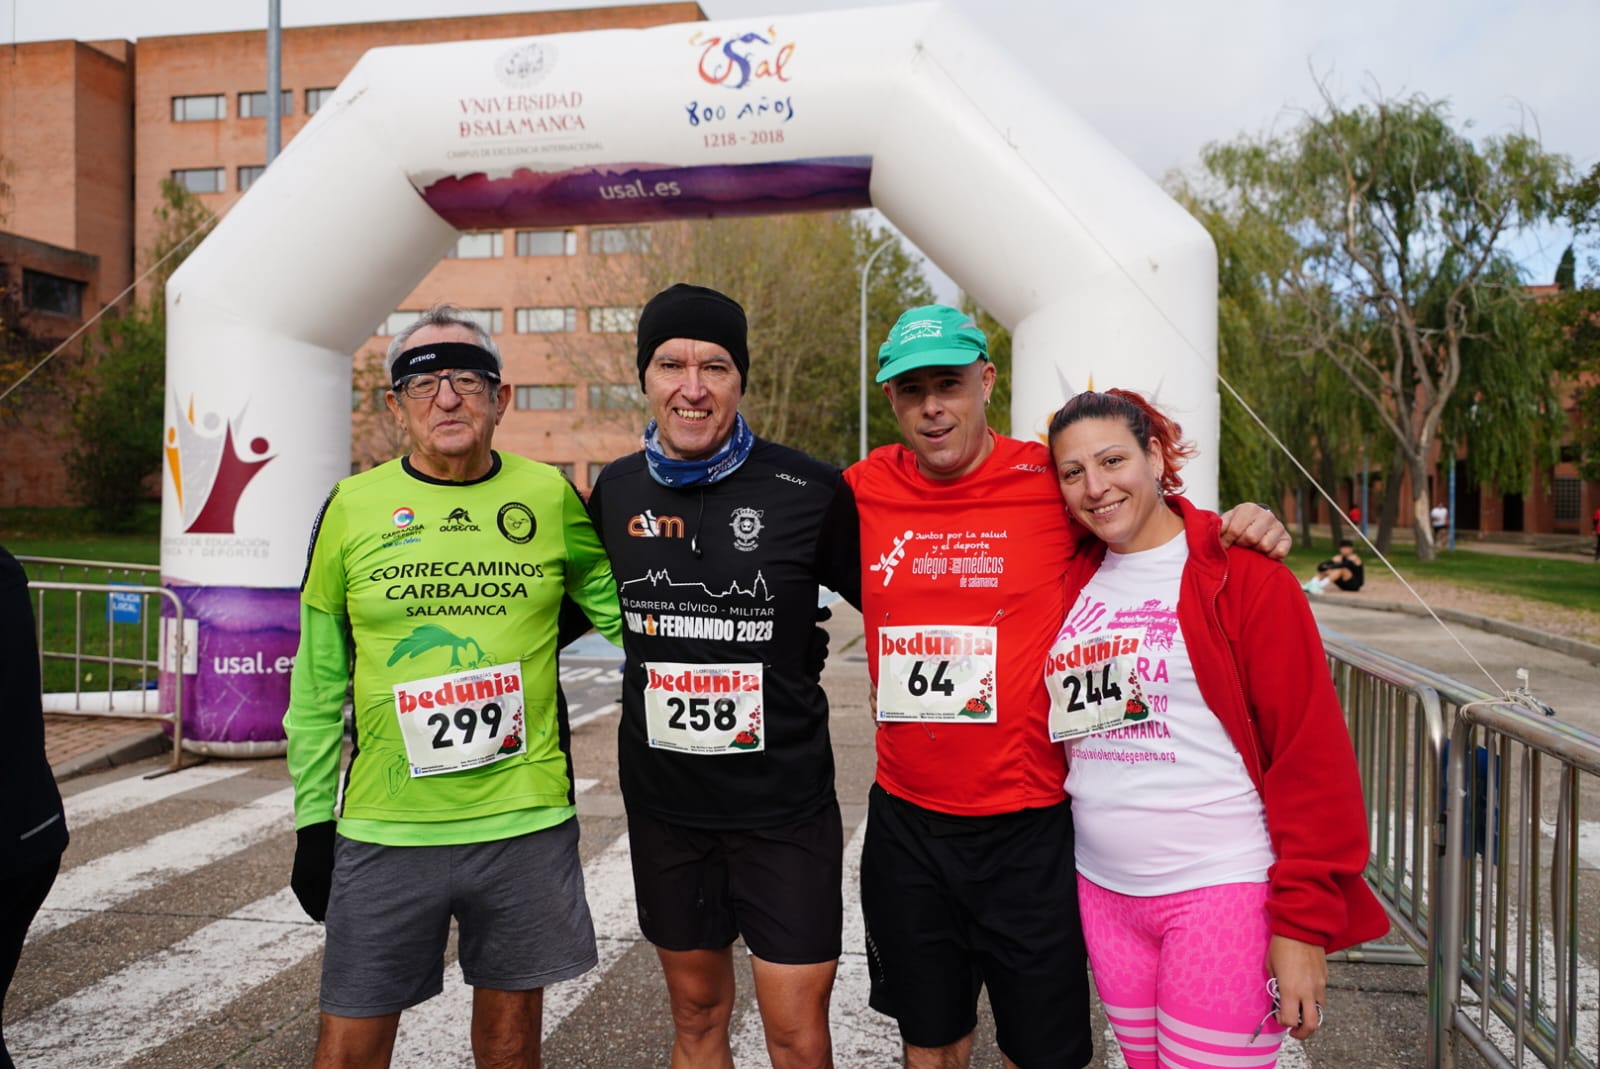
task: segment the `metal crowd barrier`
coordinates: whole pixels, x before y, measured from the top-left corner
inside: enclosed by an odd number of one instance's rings
[[[1372,849],[1367,872],[1368,882],[1389,911],[1394,928],[1416,952],[1381,945],[1350,952],[1347,957],[1360,960],[1420,963],[1428,944],[1431,904],[1437,894],[1438,865],[1435,847],[1442,830],[1441,756],[1446,735],[1438,692],[1399,665],[1364,647],[1325,633],[1324,645],[1350,728],[1364,790]]]
[[[180,768],[182,757],[182,710],[184,609],[175,592],[150,582],[160,571],[154,566],[42,557],[17,556],[30,576],[42,680],[51,664],[71,665],[71,686],[61,690],[46,683],[42,704],[45,713],[161,721],[172,724],[172,769]],[[70,649],[57,644],[62,631],[58,616],[70,617]],[[86,685],[87,669],[103,672],[104,684]],[[171,687],[166,693],[159,686],[164,667]]]
[[[1530,706],[1525,707],[1325,632],[1329,663],[1345,706],[1365,790],[1373,849],[1366,876],[1394,920],[1394,928],[1427,962],[1429,1001],[1426,1065],[1454,1069],[1465,1044],[1496,1069],[1539,1064],[1556,1069],[1595,1069],[1600,1056],[1600,917],[1594,902],[1600,879],[1579,864],[1583,789],[1600,776],[1600,738]],[[1397,960],[1386,947],[1352,953],[1360,960]]]

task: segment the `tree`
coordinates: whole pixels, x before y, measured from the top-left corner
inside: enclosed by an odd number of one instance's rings
[[[216,223],[217,219],[208,208],[176,181],[164,177],[160,183],[161,197],[153,212],[158,224],[156,237],[144,257],[147,270],[148,304],[165,318],[165,287],[171,276]]]
[[[72,418],[75,442],[67,453],[67,465],[79,497],[97,528],[110,531],[124,530],[133,524],[137,505],[149,495],[148,483],[160,471],[165,393],[165,282],[215,220],[212,214],[189,193],[171,180],[162,180],[162,200],[154,212],[160,224],[155,241],[146,254],[148,290],[145,301],[133,303],[121,316],[107,316],[86,342]]]
[[[10,395],[12,389],[34,366],[42,350],[22,324],[23,306],[17,288],[13,265],[0,263],[0,394]],[[0,225],[6,221],[10,199],[9,177],[11,168],[10,161],[0,156]],[[0,417],[10,419],[18,414],[18,406],[14,400],[0,400]]]
[[[997,372],[989,406],[988,424],[998,433],[1010,435],[1012,431],[1010,420],[1012,389],[1012,333],[986,310],[963,295],[958,305],[973,315],[977,325],[987,338],[988,357]]]
[[[352,370],[352,462],[362,471],[409,452],[412,444],[409,434],[389,412],[384,398],[391,387],[385,351],[369,351],[355,355]]]
[[[648,244],[633,255],[610,257],[605,271],[587,276],[569,302],[579,308],[611,308],[618,294],[651,294],[681,280],[709,286],[735,297],[747,310],[752,365],[741,410],[757,433],[841,466],[857,459],[859,430],[859,334],[861,266],[884,236],[846,213],[829,212],[655,225],[649,232]],[[638,394],[632,316],[601,314],[587,339],[557,339],[558,355],[581,379],[614,384],[637,400],[633,408],[611,409],[611,416],[641,427],[647,418],[643,396]],[[932,300],[930,291],[909,254],[897,243],[878,257],[868,282],[869,376],[876,370],[875,349],[901,309]],[[874,442],[884,441],[877,387],[869,382],[869,434]],[[612,329],[595,336],[597,325]]]
[[[84,366],[92,381],[79,396],[73,408],[74,445],[68,450],[67,465],[82,503],[88,508],[96,530],[125,531],[134,525],[138,505],[149,497],[149,478],[159,470],[162,453],[161,428],[164,410],[165,318],[151,307],[135,307],[123,316],[106,319],[85,345]]]
[[[31,399],[28,405],[21,404],[20,395],[11,393],[12,388],[33,370],[46,349],[21,325],[24,309],[16,286],[11,265],[0,262],[0,392],[7,395],[0,403],[0,417],[9,421],[20,416],[37,401]],[[54,395],[59,376],[53,374],[54,369],[48,366],[33,373],[32,380],[35,390],[43,384]]]
[[[1169,192],[1206,227],[1216,246],[1218,259],[1218,372],[1222,381],[1219,468],[1222,501],[1275,500],[1294,495],[1302,543],[1311,543],[1310,523],[1315,510],[1314,489],[1293,461],[1299,460],[1320,485],[1328,488],[1371,467],[1363,445],[1373,428],[1351,386],[1332,365],[1296,351],[1291,342],[1300,315],[1294,304],[1283,299],[1281,279],[1299,250],[1292,235],[1263,214],[1243,210],[1237,201],[1204,195],[1181,176],[1169,182]],[[1330,507],[1332,534],[1335,541],[1342,535],[1342,510]]]
[[[1346,378],[1380,424],[1411,484],[1410,518],[1420,559],[1432,559],[1427,469],[1463,382],[1501,381],[1491,368],[1466,369],[1464,361],[1521,365],[1522,376],[1548,382],[1542,349],[1505,349],[1507,319],[1525,311],[1506,247],[1514,235],[1551,217],[1568,170],[1566,157],[1545,153],[1534,138],[1518,132],[1474,142],[1452,126],[1447,104],[1415,96],[1345,108],[1321,86],[1322,106],[1288,135],[1207,146],[1202,159],[1222,205],[1293,239],[1293,254],[1280,260],[1271,282],[1288,353],[1329,362]],[[1479,407],[1472,448],[1495,435],[1498,454],[1527,457],[1537,437],[1521,410]]]
[[[1574,233],[1574,241],[1565,250],[1554,278],[1557,293],[1537,302],[1534,329],[1537,338],[1556,353],[1557,366],[1571,390],[1571,403],[1576,418],[1575,437],[1579,475],[1587,481],[1600,480],[1600,264],[1592,251],[1585,258],[1587,274],[1579,278],[1577,249],[1580,242],[1592,241],[1600,231],[1600,164],[1595,165],[1566,189],[1561,197],[1562,213]]]

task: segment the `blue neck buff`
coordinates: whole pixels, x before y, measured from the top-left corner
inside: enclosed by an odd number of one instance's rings
[[[670,487],[684,487],[715,483],[732,474],[748,457],[754,442],[754,436],[742,414],[736,413],[734,428],[728,441],[714,455],[698,460],[680,460],[667,456],[661,447],[658,424],[651,420],[644,431],[644,446],[649,474],[659,484]]]

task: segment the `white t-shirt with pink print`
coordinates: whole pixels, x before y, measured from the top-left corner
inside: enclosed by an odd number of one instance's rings
[[[1188,547],[1182,533],[1163,546],[1137,553],[1110,553],[1070,609],[1052,652],[1081,647],[1085,638],[1104,632],[1132,633],[1141,639],[1121,689],[1134,717],[1113,729],[1069,741],[1066,789],[1071,796],[1078,872],[1098,885],[1131,896],[1152,896],[1229,883],[1264,882],[1273,859],[1261,800],[1228,734],[1201,697],[1176,612]]]

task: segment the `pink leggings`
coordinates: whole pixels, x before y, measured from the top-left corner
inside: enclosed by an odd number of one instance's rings
[[[1272,1002],[1266,987],[1266,959],[1270,935],[1265,907],[1266,883],[1220,885],[1155,897],[1133,897],[1107,890],[1080,876],[1078,881],[1082,922],[1095,984],[1129,1069],[1205,1069],[1272,1069],[1285,1031],[1272,1017]]]

